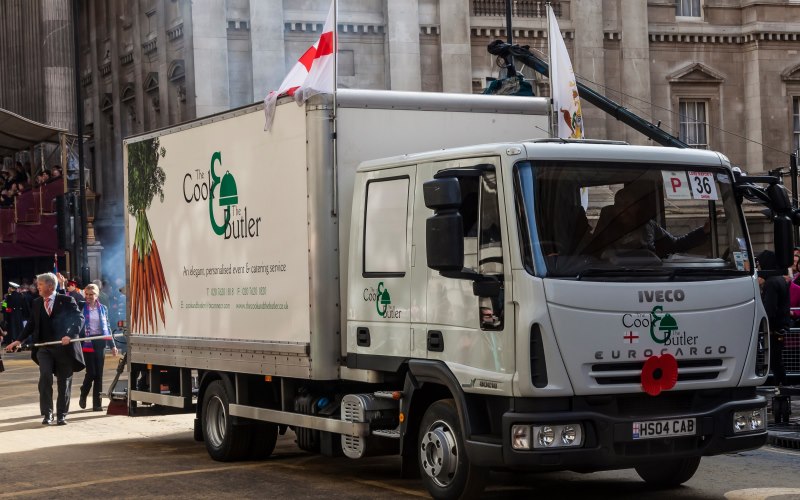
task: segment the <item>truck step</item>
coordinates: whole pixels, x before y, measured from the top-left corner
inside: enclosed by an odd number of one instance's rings
[[[373,394],[376,398],[393,400],[397,400],[402,399],[403,396],[402,391],[375,391]]]
[[[395,429],[396,430],[375,430],[371,431],[372,436],[381,437],[392,439],[400,439],[400,431]]]

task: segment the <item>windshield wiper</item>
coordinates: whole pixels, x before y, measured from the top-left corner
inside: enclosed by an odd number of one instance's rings
[[[744,276],[752,274],[749,271],[726,268],[710,268],[699,267],[695,268],[674,268],[673,271],[676,275],[705,275],[703,274],[722,276]]]
[[[625,276],[629,275],[634,276],[663,276],[673,278],[675,274],[673,269],[660,269],[638,268],[620,267],[610,268],[593,267],[582,270],[577,276],[577,280],[581,280],[584,276]]]

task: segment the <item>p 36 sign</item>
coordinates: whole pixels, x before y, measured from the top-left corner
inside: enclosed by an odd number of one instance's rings
[[[685,199],[708,200],[718,200],[718,195],[714,178],[713,173],[709,172],[695,171],[662,171],[662,175],[665,193],[668,199]]]

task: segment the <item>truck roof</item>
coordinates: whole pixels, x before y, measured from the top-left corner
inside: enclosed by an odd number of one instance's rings
[[[358,171],[367,171],[397,167],[409,164],[469,157],[480,157],[503,154],[510,148],[526,149],[528,158],[536,158],[546,160],[589,160],[675,164],[718,166],[727,164],[727,159],[722,155],[713,151],[694,149],[682,149],[659,146],[636,146],[616,141],[537,139],[533,139],[529,141],[487,144],[395,156],[363,162],[359,167]]]
[[[356,89],[337,89],[337,108],[361,108],[407,110],[464,112],[475,113],[529,115],[547,115],[548,111],[547,99],[540,97],[508,96],[428,92],[393,91]],[[125,138],[123,142],[133,142],[192,128],[237,116],[263,110],[264,106],[262,101],[227,110],[170,126],[132,135]],[[310,98],[306,103],[307,106],[332,106],[333,95],[328,94],[320,94]],[[277,106],[289,104],[296,106],[293,96],[285,96],[278,99]]]

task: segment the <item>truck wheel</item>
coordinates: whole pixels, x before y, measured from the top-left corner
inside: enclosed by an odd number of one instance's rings
[[[463,437],[455,404],[452,398],[435,402],[429,406],[421,421],[418,442],[419,464],[422,480],[431,496],[436,499],[466,499],[479,497],[485,486],[485,471],[471,464],[467,456]]]
[[[271,456],[275,448],[278,434],[278,425],[273,423],[263,422],[259,422],[252,425],[252,438],[248,455],[251,460],[262,460]]]
[[[658,488],[669,488],[676,487],[691,479],[697,470],[701,459],[700,457],[692,457],[690,458],[678,459],[642,465],[635,468],[638,475],[649,485]]]
[[[250,425],[234,425],[233,420],[229,413],[230,396],[224,382],[219,379],[210,383],[205,392],[202,405],[202,429],[204,441],[208,452],[212,459],[219,461],[234,461],[242,459],[246,456],[250,442]]]

